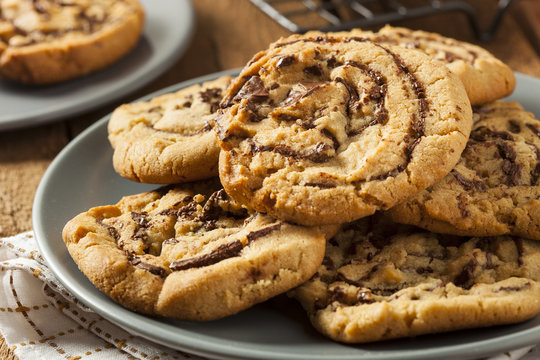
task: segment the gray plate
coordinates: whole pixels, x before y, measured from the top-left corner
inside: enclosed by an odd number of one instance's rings
[[[118,62],[105,69],[87,76],[55,85],[35,87],[20,85],[0,80],[0,130],[29,126],[64,118],[85,112],[120,98],[140,88],[169,68],[183,53],[190,41],[194,23],[193,9],[189,0],[141,0],[146,15],[143,35],[135,48]]]
[[[116,203],[121,196],[148,190],[155,186],[139,184],[123,179],[114,172],[111,163],[112,151],[107,141],[106,123],[109,117],[105,117],[85,131],[68,145],[53,162],[45,174],[36,193],[33,211],[33,225],[41,251],[51,269],[61,282],[78,298],[105,318],[117,324],[130,332],[170,347],[194,353],[218,358],[267,359],[379,359],[465,359],[476,358],[540,342],[540,316],[521,324],[457,332],[355,346],[336,343],[324,338],[311,328],[304,313],[295,302],[282,296],[254,307],[237,315],[217,321],[201,323],[146,317],[127,310],[115,303],[95,288],[78,269],[68,253],[61,237],[62,228],[69,219],[93,206]],[[536,94],[540,93],[540,80],[518,74],[518,86],[512,98],[521,102],[525,108],[540,116],[540,103]],[[184,82],[145,97],[145,99],[217,77],[223,73],[207,76]]]

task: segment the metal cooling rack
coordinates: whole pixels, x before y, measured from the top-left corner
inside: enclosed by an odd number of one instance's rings
[[[285,28],[294,33],[303,33],[310,30],[331,31],[338,31],[358,27],[366,27],[446,12],[460,12],[465,14],[474,32],[478,39],[487,41],[491,38],[499,25],[504,13],[514,0],[499,0],[495,14],[486,30],[480,28],[475,10],[469,3],[459,0],[448,1],[440,0],[430,0],[416,1],[416,5],[412,5],[406,0],[249,0],[255,5]],[[353,14],[352,19],[344,19],[343,13]]]

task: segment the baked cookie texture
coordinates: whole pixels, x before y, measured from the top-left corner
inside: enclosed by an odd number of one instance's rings
[[[513,92],[516,84],[514,73],[509,67],[486,50],[476,45],[446,37],[439,34],[418,30],[414,31],[406,28],[394,27],[388,25],[376,32],[354,29],[349,32],[331,33],[331,35],[349,37],[353,36],[362,37],[375,41],[383,45],[394,45],[419,50],[444,63],[452,72],[458,76],[463,83],[472,105],[479,105],[494,101],[509,95]]]
[[[18,82],[30,84],[48,84],[64,81],[90,73],[108,66],[119,59],[135,46],[142,33],[145,12],[137,0],[3,0],[0,3],[0,76]]]
[[[533,317],[540,312],[540,242],[506,236],[487,238],[454,236],[431,233],[416,228],[399,226],[395,224],[381,224],[371,218],[366,218],[344,226],[338,234],[328,242],[323,263],[312,279],[290,292],[305,308],[314,326],[325,335],[337,341],[352,343],[368,342],[476,327],[482,327],[519,322]]]
[[[508,234],[540,240],[540,121],[516,102],[499,101],[475,109],[474,117],[475,121],[468,143],[457,166],[444,179],[386,212],[396,222],[413,224],[432,231],[459,235],[482,236],[490,236]]]
[[[235,313],[299,285],[311,277],[323,259],[326,239],[321,229],[292,225],[259,213],[249,211],[230,200],[217,181],[211,181],[165,187],[154,191],[123,197],[117,205],[95,207],[69,221],[63,231],[63,238],[71,255],[81,270],[97,288],[125,307],[141,313],[190,320],[211,320]],[[332,237],[335,231],[326,234]]]
[[[149,101],[122,105],[113,112],[108,124],[109,139],[114,149],[113,164],[116,171],[122,176],[138,182],[151,183],[170,184],[208,178],[217,176],[218,155],[220,150],[217,138],[212,129],[214,125],[214,117],[223,93],[233,78],[224,76],[215,80],[198,85],[194,85],[172,93],[159,96]]]
[[[472,121],[471,107],[461,81],[443,65],[418,51],[379,44],[356,37],[306,36],[294,35],[279,40],[267,50],[256,54],[229,88],[221,104],[222,109],[216,119],[221,148],[219,163],[220,178],[227,193],[244,205],[274,217],[304,225],[341,223],[369,215],[380,209],[387,209],[442,178],[453,168],[466,144]]]

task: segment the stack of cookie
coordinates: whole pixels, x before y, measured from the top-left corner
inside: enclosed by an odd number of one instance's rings
[[[117,205],[95,207],[71,220],[64,229],[63,239],[82,272],[101,290],[123,306],[142,313],[192,320],[210,320],[230,315],[286,291],[301,302],[315,327],[332,339],[345,342],[363,342],[522,321],[540,313],[540,242],[540,212],[538,208],[540,168],[540,123],[516,103],[496,100],[511,93],[516,83],[511,69],[479,47],[425,32],[386,27],[376,33],[357,30],[326,34],[314,32],[281,39],[253,57],[236,79],[225,77],[144,102],[119,107],[109,121],[109,138],[114,149],[113,165],[119,174],[135,181],[169,184],[152,192],[124,197]]]

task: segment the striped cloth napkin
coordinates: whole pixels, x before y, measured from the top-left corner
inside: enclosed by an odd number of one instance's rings
[[[8,345],[20,360],[33,359],[65,360],[131,359],[151,360],[166,359],[203,359],[203,358],[161,346],[127,332],[106,320],[79,302],[58,282],[46,265],[40,254],[32,232],[26,232],[15,236],[0,239],[0,332]],[[540,347],[526,347],[492,357],[486,360],[536,360],[540,358]]]

